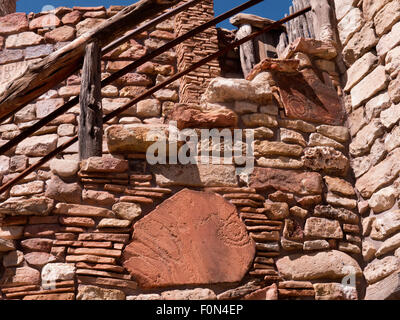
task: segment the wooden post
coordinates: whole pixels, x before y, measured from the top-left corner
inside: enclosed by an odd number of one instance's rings
[[[81,161],[96,156],[102,157],[103,121],[101,89],[101,49],[97,41],[87,44],[82,72],[80,99],[80,112],[79,135],[79,155]]]

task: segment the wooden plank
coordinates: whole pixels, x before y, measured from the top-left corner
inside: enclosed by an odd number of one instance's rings
[[[240,57],[242,69],[245,79],[247,76],[251,71],[254,67],[256,63],[255,51],[253,41],[248,41],[240,46]],[[252,27],[251,25],[247,24],[245,24],[240,27],[236,35],[236,40],[240,40],[248,36],[253,32]]]
[[[51,54],[44,59],[36,63],[29,65],[23,73],[8,83],[5,90],[0,94],[0,121],[4,121],[7,117],[21,109],[30,102],[37,98],[74,73],[80,68],[85,52],[86,45],[95,39],[99,41],[99,46],[102,47],[106,45],[129,30],[148,19],[182,1],[180,0],[140,0],[140,1],[127,7],[120,12],[97,27],[88,32],[57,51]]]
[[[80,103],[79,143],[79,156],[81,161],[93,157],[102,157],[103,118],[102,107],[101,84],[101,49],[97,41],[95,41],[87,45],[81,80]]]

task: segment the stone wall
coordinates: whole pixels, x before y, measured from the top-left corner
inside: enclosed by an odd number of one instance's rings
[[[342,77],[347,99],[348,125],[352,138],[350,146],[351,164],[356,180],[355,184],[359,200],[358,204],[362,218],[364,273],[368,285],[366,299],[380,299],[395,298],[398,291],[399,281],[399,250],[395,251],[400,245],[398,232],[400,228],[398,207],[399,191],[398,186],[400,141],[399,137],[400,103],[400,5],[399,1],[382,0],[376,1],[365,0],[361,1],[345,0],[347,1],[335,1],[339,35],[341,40],[343,60],[349,69]]]

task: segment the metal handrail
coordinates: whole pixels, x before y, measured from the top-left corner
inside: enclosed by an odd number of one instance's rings
[[[289,21],[310,11],[311,11],[311,6],[306,8],[275,22],[261,30],[253,33],[242,39],[232,43],[223,49],[201,60],[185,70],[176,74],[158,85],[148,90],[139,96],[118,109],[103,117],[104,123],[125,111],[138,102],[150,96],[159,90],[167,86],[187,74],[209,62],[225,54],[231,50],[259,36],[264,33],[269,31]],[[6,191],[22,179],[46,163],[58,154],[69,147],[73,144],[78,141],[78,136],[75,136],[65,143],[44,157],[36,163],[22,172],[15,178],[0,187],[0,194]]]
[[[264,0],[251,0],[199,26],[179,37],[171,41],[159,48],[151,52],[145,56],[133,62],[127,66],[109,76],[100,83],[102,88],[112,83],[129,72],[133,71],[138,67],[167,51],[186,40],[205,30],[250,7],[263,1]],[[79,103],[79,96],[76,96],[60,107],[25,130],[17,136],[0,147],[0,154],[4,154],[19,143],[55,119],[60,116]],[[130,34],[137,34],[136,30]],[[151,21],[148,25],[154,25]],[[144,30],[140,27],[140,33]],[[104,49],[108,53],[108,49]],[[120,38],[118,42],[122,41]],[[116,42],[112,44],[115,46]]]

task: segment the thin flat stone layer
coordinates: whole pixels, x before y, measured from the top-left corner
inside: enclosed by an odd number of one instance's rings
[[[255,252],[255,245],[246,232],[245,226],[239,218],[235,207],[220,196],[212,193],[197,192],[185,189],[166,201],[144,218],[135,224],[135,230],[133,234],[133,241],[125,250],[123,256],[123,265],[137,281],[142,288],[151,288],[184,285],[196,285],[239,282],[246,274],[253,260]]]

